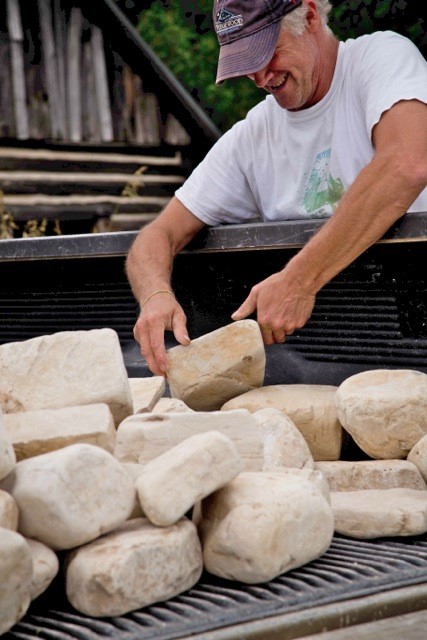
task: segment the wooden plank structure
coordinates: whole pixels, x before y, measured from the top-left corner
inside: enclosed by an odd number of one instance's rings
[[[74,0],[39,0],[29,3],[24,0],[0,0],[0,52],[4,62],[0,71],[0,238],[107,230],[134,230],[157,215],[195,165],[220,135],[208,117],[150,49],[112,0],[99,0],[96,7]]]

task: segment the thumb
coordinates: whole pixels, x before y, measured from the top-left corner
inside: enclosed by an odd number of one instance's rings
[[[179,319],[174,316],[172,322],[172,328],[175,338],[180,344],[184,345],[188,345],[191,341],[188,335],[185,319],[179,318]]]
[[[257,305],[257,301],[256,294],[251,293],[242,304],[231,316],[232,320],[240,320],[245,318],[251,314],[256,310]]]

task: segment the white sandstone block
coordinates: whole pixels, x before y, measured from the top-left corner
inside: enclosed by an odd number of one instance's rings
[[[398,459],[396,460],[374,460],[352,461],[320,461],[316,463],[316,468],[324,474],[328,482],[331,491],[354,491],[378,489],[406,488],[411,489],[426,490],[427,486],[416,466],[410,462]]]
[[[427,432],[427,375],[419,371],[378,369],[362,372],[346,379],[338,389],[335,400],[339,418],[345,429],[349,432],[360,448],[372,458],[386,459],[405,458],[412,448]]]
[[[18,531],[27,537],[36,539],[55,550],[69,549],[90,541],[101,535],[114,529],[126,520],[132,511],[135,495],[135,490],[132,480],[121,464],[109,453],[97,446],[85,444],[75,444],[58,450],[21,461],[17,464],[13,474],[1,483],[1,487],[9,491],[18,505],[20,514]]]
[[[368,539],[393,536],[412,536],[427,533],[427,491],[398,488],[396,489],[351,491],[345,492],[331,492],[331,501],[335,523],[335,530],[339,533],[355,538]]]
[[[9,493],[0,489],[0,528],[6,528],[17,532],[18,526],[19,512],[18,507],[15,501]]]
[[[256,473],[242,473],[222,489],[202,501],[202,511],[199,529],[202,541],[205,569],[213,574],[228,579],[254,584],[268,581],[292,569],[303,565],[323,554],[328,548],[332,539],[334,526],[332,509],[322,494],[312,482],[297,475],[264,472]]]
[[[77,443],[84,443],[91,444],[101,447],[110,452],[114,450],[116,431],[112,414],[107,404],[95,404],[91,405],[67,407],[60,409],[51,409],[37,410],[5,415],[5,424],[13,445],[17,459],[21,460],[59,449]]]
[[[164,376],[151,376],[153,377],[135,378],[129,378],[129,382],[133,405],[133,413],[147,412],[151,412],[156,403],[161,399],[165,391],[166,384]]]
[[[197,411],[207,411],[218,410],[226,401],[251,389],[262,386],[264,380],[266,357],[261,333],[258,323],[253,320],[241,320],[225,326],[191,341],[187,346],[179,345],[168,350],[169,366],[167,377],[172,397],[180,398],[191,408]]]
[[[145,464],[157,457],[191,436],[210,431],[218,431],[232,440],[244,462],[247,470],[257,471],[262,469],[263,463],[263,439],[262,432],[252,415],[247,411],[241,410],[226,412],[203,412],[159,414],[136,414],[123,421],[117,429],[115,450],[114,454],[119,461],[126,462],[139,462]]]
[[[301,433],[294,424],[287,416],[277,409],[271,408],[259,410],[253,413],[253,416],[262,429],[264,440],[264,462],[262,470],[267,471],[272,470],[278,467],[309,468],[314,468],[314,461],[309,448],[304,438]]]
[[[23,536],[14,531],[0,528],[0,635],[12,628],[25,614],[31,601],[30,596],[30,587],[33,573],[32,560],[30,550]]]
[[[274,408],[280,410],[292,421],[302,434],[308,445],[314,460],[339,460],[342,444],[343,430],[338,418],[334,403],[334,399],[337,387],[327,385],[287,384],[285,385],[271,385],[252,390],[223,404],[222,410],[239,409],[246,409],[252,412],[267,408]]]
[[[111,533],[70,553],[66,563],[66,590],[69,601],[77,610],[87,615],[97,617],[122,615],[157,602],[165,601],[193,587],[199,579],[203,568],[201,548],[196,529],[191,521],[183,519],[173,526],[166,528],[155,527],[145,519],[141,518],[129,521]]]
[[[61,332],[24,341],[4,344],[0,346],[0,407],[7,413],[44,409],[53,409],[71,406],[104,403],[108,404],[117,424],[133,412],[131,393],[127,374],[117,333],[113,329],[105,328],[86,331],[71,331]]]
[[[4,416],[1,410],[1,391],[0,394],[0,481],[13,471],[16,463],[16,457],[10,437],[5,426]]]
[[[33,575],[30,588],[30,594],[31,600],[35,599],[47,589],[59,571],[59,562],[58,557],[54,551],[42,543],[32,539],[25,538],[31,553],[33,569]]]
[[[212,431],[190,437],[145,465],[144,469],[136,481],[136,488],[143,511],[155,526],[169,526],[179,521],[195,503],[231,481],[243,468],[244,464],[231,440],[219,432]]]

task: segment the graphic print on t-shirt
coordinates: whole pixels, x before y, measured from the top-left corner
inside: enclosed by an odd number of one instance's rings
[[[315,162],[307,183],[303,199],[305,208],[310,217],[316,218],[329,216],[336,208],[340,199],[345,191],[344,184],[340,178],[333,178],[330,172],[330,167],[331,147],[323,151],[316,156]]]

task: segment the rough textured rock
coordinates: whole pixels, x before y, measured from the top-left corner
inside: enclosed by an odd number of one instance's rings
[[[133,482],[123,467],[111,454],[96,446],[85,444],[75,444],[65,448],[21,461],[16,466],[15,470],[0,485],[10,493],[18,505],[20,514],[18,531],[27,537],[36,539],[55,550],[69,549],[92,540],[104,533],[111,531],[125,521],[131,513],[135,496],[135,490]]]
[[[283,412],[295,425],[303,435],[315,460],[339,460],[342,443],[343,431],[338,419],[334,403],[334,399],[337,387],[326,385],[291,384],[293,385],[271,385],[250,391],[223,404],[222,410],[240,409],[244,408],[252,412],[267,408],[274,408]]]
[[[133,482],[135,487],[135,494],[133,507],[131,512],[128,518],[128,520],[140,517],[144,517],[145,515],[142,509],[140,501],[138,495],[136,491],[136,481],[139,476],[144,468],[144,465],[138,463],[130,462],[123,462],[121,463]]]
[[[264,380],[266,359],[264,345],[258,323],[253,320],[240,320],[193,340],[189,346],[177,346],[168,350],[169,364],[167,378],[172,396],[181,399],[191,408],[197,411],[207,411],[218,410],[226,401],[251,389],[262,386]]]
[[[86,331],[73,331],[61,332],[20,342],[8,343],[0,346],[0,405],[5,413],[60,408],[69,406],[105,403],[109,405],[116,424],[132,413],[133,407],[127,374],[117,333],[111,329],[106,328]]]
[[[412,448],[407,456],[407,460],[416,466],[419,471],[425,482],[427,482],[427,435],[421,438]]]
[[[19,513],[18,507],[16,503],[10,494],[0,489],[0,528],[5,528],[10,530],[17,531],[18,527],[18,523]]]
[[[14,469],[16,462],[16,457],[10,437],[6,429],[3,415],[0,407],[0,480],[6,477]]]
[[[427,531],[427,491],[399,488],[397,489],[356,491],[346,492],[331,492],[331,502],[334,514],[335,524],[335,530],[339,533],[355,538],[370,539],[380,537],[421,535]]]
[[[129,378],[129,382],[133,405],[133,413],[146,412],[151,412],[156,403],[161,399],[165,391],[166,384],[164,376],[151,376],[153,377],[135,378]]]
[[[45,545],[33,539],[27,538],[26,541],[29,547],[31,553],[33,569],[33,574],[30,589],[30,594],[31,600],[34,600],[46,590],[59,571],[59,562],[58,557],[55,552]]]
[[[61,409],[39,410],[13,414],[8,414],[4,416],[6,427],[14,448],[17,460],[21,460],[52,451],[77,443],[84,443],[96,445],[110,452],[114,450],[116,431],[112,414],[107,404],[96,404],[92,405],[68,407]]]
[[[72,552],[67,560],[66,579],[66,588],[68,599],[78,611],[91,616],[118,616],[154,603],[167,600],[191,588],[199,579],[203,569],[200,544],[195,526],[189,520],[183,519],[173,526],[166,528],[155,527],[147,520],[142,518],[129,521],[112,533]]]
[[[136,481],[136,488],[143,511],[154,525],[161,526],[169,526],[179,521],[195,503],[231,481],[243,468],[244,464],[231,440],[219,432],[212,431],[190,437],[145,465],[144,469]]]
[[[254,412],[253,416],[262,429],[264,441],[264,462],[262,470],[267,471],[280,467],[303,468],[314,468],[314,461],[308,446],[302,434],[288,417],[277,409],[271,408],[267,408]]]
[[[314,484],[298,475],[262,472],[258,473],[242,473],[225,487],[202,501],[202,515],[199,526],[202,542],[205,568],[210,572],[221,577],[253,584],[267,581],[294,568],[305,564],[323,554],[329,546],[333,536],[333,516],[331,507]]]
[[[261,470],[263,465],[263,439],[262,432],[252,415],[248,411],[240,410],[229,412],[200,412],[168,414],[137,414],[124,420],[117,429],[116,444],[114,453],[115,457],[123,462],[139,462],[145,464],[167,451],[189,437],[209,431],[218,431],[231,439],[234,443],[245,464],[246,470]]]
[[[366,371],[347,378],[340,386],[336,395],[336,405],[340,421],[362,450],[372,457],[385,459],[404,458],[412,448],[427,432],[427,375],[421,372],[409,370],[384,370]]]
[[[24,616],[31,601],[30,596],[30,587],[33,573],[32,560],[30,550],[23,536],[13,531],[0,528],[0,636],[7,631]]]
[[[168,413],[189,412],[193,412],[193,409],[190,409],[183,401],[176,398],[172,398],[164,397],[159,400],[151,410],[152,413]]]
[[[331,491],[348,491],[376,489],[407,488],[411,489],[426,490],[427,486],[416,466],[410,462],[398,459],[398,460],[331,461],[321,461],[316,463],[316,468],[324,474]]]

